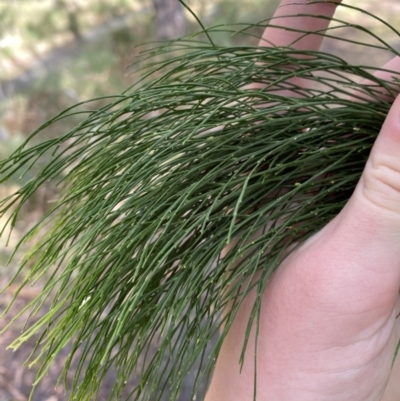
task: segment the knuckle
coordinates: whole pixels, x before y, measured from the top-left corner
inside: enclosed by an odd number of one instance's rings
[[[366,171],[363,175],[363,193],[365,198],[377,206],[382,208],[400,213],[400,157],[396,157],[388,155],[377,156],[371,155],[367,165]]]

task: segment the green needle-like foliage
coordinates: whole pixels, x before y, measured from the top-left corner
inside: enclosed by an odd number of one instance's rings
[[[211,372],[223,340],[243,298],[255,287],[260,298],[270,276],[293,247],[320,229],[340,211],[356,185],[373,144],[398,89],[397,80],[386,81],[373,77],[373,67],[352,65],[338,57],[321,52],[304,52],[283,48],[258,48],[253,46],[221,47],[217,43],[193,38],[171,43],[144,53],[144,59],[170,53],[171,59],[142,67],[142,80],[123,94],[109,98],[108,105],[96,111],[89,111],[84,121],[65,135],[30,146],[31,140],[47,126],[79,112],[73,108],[63,112],[33,134],[22,147],[0,164],[2,183],[16,172],[28,169],[48,153],[52,157],[34,178],[1,204],[1,213],[12,211],[11,225],[14,225],[22,205],[47,181],[60,179],[63,194],[55,205],[22,240],[21,245],[46,226],[47,233],[23,261],[24,279],[21,287],[44,277],[47,281],[40,296],[29,305],[34,314],[49,296],[52,306],[45,315],[26,329],[11,347],[16,348],[36,334],[41,334],[30,361],[43,363],[37,380],[44,375],[59,351],[69,344],[73,344],[64,372],[68,371],[76,353],[80,351],[70,397],[79,400],[95,399],[101,380],[112,366],[118,371],[112,398],[119,399],[127,382],[136,374],[142,380],[130,399],[157,400],[168,385],[171,400],[176,399],[185,377],[197,361],[200,365],[193,393]],[[208,33],[213,39],[218,32],[240,29],[244,35],[251,26],[209,28]],[[389,45],[375,37],[378,44],[370,45],[396,53]],[[249,326],[257,323],[259,305],[257,301]],[[221,332],[209,356],[205,354],[206,347]],[[219,255],[229,243],[232,247],[224,258]],[[148,353],[151,344],[157,344],[157,352]],[[323,34],[334,38],[335,29]],[[256,81],[262,88],[252,86]]]

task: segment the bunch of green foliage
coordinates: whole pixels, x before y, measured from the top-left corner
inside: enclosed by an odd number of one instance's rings
[[[83,350],[77,363],[70,398],[81,400],[95,399],[102,377],[112,365],[118,372],[111,398],[119,399],[126,383],[135,374],[140,375],[140,384],[130,396],[139,400],[158,400],[167,385],[171,392],[170,400],[176,399],[185,377],[197,360],[200,365],[193,391],[194,397],[202,380],[209,377],[222,343],[240,305],[251,289],[256,288],[258,296],[248,327],[258,322],[261,297],[268,280],[290,249],[320,229],[340,211],[355,187],[376,137],[399,88],[396,79],[386,81],[373,76],[373,67],[352,65],[338,57],[321,52],[299,51],[288,48],[258,48],[254,46],[221,47],[211,39],[221,31],[250,35],[252,25],[211,27],[203,36],[184,39],[145,51],[138,65],[143,79],[121,95],[110,96],[108,104],[96,111],[88,110],[86,119],[69,132],[30,147],[30,142],[48,125],[82,112],[80,108],[68,109],[34,132],[24,145],[0,163],[1,181],[5,182],[18,170],[28,170],[45,155],[51,155],[50,161],[14,195],[1,203],[1,213],[13,210],[10,222],[14,227],[21,206],[47,181],[61,177],[62,195],[54,206],[21,241],[20,246],[39,231],[47,233],[25,258],[18,273],[26,272],[21,288],[47,275],[41,295],[28,306],[34,315],[49,296],[52,300],[51,309],[21,334],[10,347],[16,348],[36,334],[41,333],[30,361],[43,363],[37,379],[43,377],[59,351],[71,343],[72,348],[63,373],[68,372],[78,350]],[[398,54],[391,46],[375,37],[380,43],[371,46]],[[205,354],[206,347],[219,331],[219,337],[209,355]],[[314,84],[298,86],[294,77]],[[233,246],[224,258],[220,254],[228,244]],[[159,345],[156,353],[149,353],[151,343]],[[171,56],[160,65],[159,54]],[[336,29],[322,34],[334,38]],[[254,82],[261,84],[262,90],[250,85]],[[248,335],[242,347],[245,352]]]

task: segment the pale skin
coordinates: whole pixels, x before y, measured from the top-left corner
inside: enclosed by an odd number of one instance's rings
[[[263,295],[257,352],[257,401],[400,401],[400,357],[392,368],[392,360],[400,334],[400,319],[395,319],[399,312],[400,262],[400,96],[393,104],[371,153],[363,174],[350,200],[338,216],[285,260],[271,279]],[[254,335],[250,339],[241,373],[239,361],[248,320],[255,297],[254,292],[247,297],[235,319],[221,350],[205,401],[253,401],[254,383]],[[298,33],[266,28],[260,46],[291,46],[299,49],[318,50],[323,39],[319,36],[309,36],[295,43]],[[312,14],[333,17],[336,5],[323,3],[311,5],[305,0],[297,0],[295,6],[292,0],[283,0],[275,15]],[[310,31],[324,30],[330,21],[304,17],[276,20],[279,24]],[[400,72],[400,59],[395,57],[384,68]]]

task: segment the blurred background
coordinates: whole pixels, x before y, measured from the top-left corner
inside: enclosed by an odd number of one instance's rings
[[[6,157],[38,127],[64,109],[84,100],[120,93],[139,78],[129,67],[137,58],[139,45],[148,41],[173,39],[199,30],[196,20],[175,0],[0,0],[0,158]],[[0,401],[28,401],[36,367],[29,369],[22,364],[36,341],[30,341],[16,352],[6,351],[6,347],[21,332],[26,316],[22,315],[15,325],[0,337]],[[272,16],[279,0],[188,0],[187,3],[207,26],[240,22],[253,23]],[[23,210],[22,217],[9,239],[0,238],[0,288],[4,287],[18,267],[18,256],[10,265],[6,263],[19,239],[48,207],[56,189],[49,186],[41,189]],[[355,46],[347,42],[327,40],[322,50],[337,54],[352,63],[376,66],[383,65],[393,54]],[[364,14],[347,9],[340,9],[336,17],[368,28],[396,49],[400,50],[400,38],[395,32]],[[349,0],[345,3],[362,8],[378,16],[395,27],[400,27],[400,3],[396,0]],[[62,386],[54,387],[66,354],[62,356],[37,389],[32,401],[59,401],[67,399]],[[24,288],[10,312],[0,322],[0,330],[30,301],[39,293],[39,286]],[[77,121],[71,118],[61,126],[57,124],[46,131],[45,135],[54,137],[71,128]],[[0,313],[4,311],[17,289],[17,283],[6,289],[0,297]],[[0,187],[1,198],[13,193],[21,183],[17,178]],[[116,372],[110,372],[99,395],[99,401],[105,400]],[[228,46],[235,44],[238,38],[220,34],[216,42]],[[190,384],[193,379],[189,378],[187,387],[182,390],[181,400],[188,400]],[[346,38],[358,39],[363,33],[348,30],[345,34]],[[97,108],[103,103],[99,100],[88,107]],[[7,216],[1,216],[0,224],[4,226]],[[255,44],[257,40],[248,38],[248,44]],[[370,37],[365,37],[366,41],[378,42]]]

